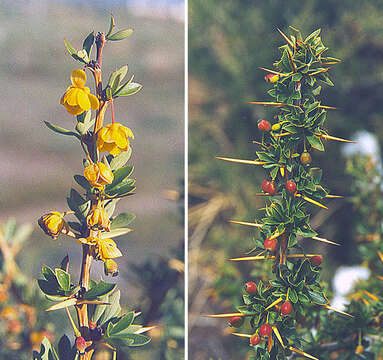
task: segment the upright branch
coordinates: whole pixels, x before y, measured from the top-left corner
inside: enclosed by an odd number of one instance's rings
[[[84,66],[85,71],[81,69],[72,70],[70,85],[60,100],[70,115],[75,116],[76,124],[74,131],[63,128],[46,121],[47,127],[57,133],[73,137],[79,140],[84,156],[83,162],[84,168],[83,173],[74,175],[75,182],[81,187],[80,193],[73,187],[67,200],[70,211],[63,212],[51,211],[39,218],[39,224],[46,234],[54,239],[63,234],[82,246],[82,261],[78,284],[72,283],[69,271],[69,258],[66,256],[58,267],[54,269],[44,265],[42,271],[43,278],[39,280],[39,286],[48,299],[56,302],[47,311],[65,309],[75,336],[76,353],[72,359],[89,360],[100,344],[112,350],[114,358],[117,351],[132,346],[142,346],[151,340],[142,333],[150,329],[132,323],[138,314],[133,311],[122,315],[119,303],[120,293],[116,284],[103,281],[97,282],[91,279],[92,260],[103,261],[105,275],[118,276],[118,266],[114,259],[123,256],[113,238],[127,234],[132,230],[129,226],[136,216],[128,212],[113,216],[116,204],[122,198],[133,195],[135,188],[135,180],[130,177],[133,171],[133,165],[126,165],[131,155],[130,139],[135,139],[132,130],[115,121],[114,108],[112,115],[113,121],[105,126],[105,118],[108,103],[117,98],[133,95],[143,87],[133,81],[133,76],[123,83],[129,69],[126,64],[111,74],[107,85],[103,88],[102,77],[102,59],[104,46],[110,41],[118,41],[128,37],[133,31],[130,29],[113,32],[115,24],[112,15],[108,32],[98,32],[96,37],[92,31],[85,39],[81,50],[77,50],[66,40],[65,45],[70,55]],[[43,340],[40,356],[46,352],[56,359],[68,360],[67,354],[72,354],[70,342],[64,339],[61,343],[58,355],[47,339]],[[95,85],[95,96],[85,84],[87,79],[86,69],[93,74]],[[76,311],[78,323],[73,319],[69,310],[73,305]],[[94,59],[90,61],[93,45],[97,45]],[[74,215],[77,221],[67,221],[64,217]]]
[[[341,61],[323,54],[328,50],[323,44],[320,36],[320,30],[315,31],[304,40],[299,30],[291,28],[293,35],[288,37],[279,30],[286,43],[279,48],[282,53],[280,60],[274,63],[275,70],[260,68],[268,73],[264,79],[273,86],[268,92],[273,101],[252,101],[251,103],[275,108],[273,121],[258,120],[258,128],[261,134],[261,140],[253,142],[260,146],[255,160],[247,160],[218,157],[223,160],[236,163],[262,166],[268,173],[261,185],[262,193],[256,194],[266,197],[265,216],[257,222],[237,221],[231,222],[257,228],[259,232],[251,256],[229,259],[233,261],[272,261],[273,278],[265,284],[260,280],[257,285],[253,280],[246,283],[243,298],[244,305],[237,307],[237,313],[214,315],[220,317],[228,317],[230,325],[237,328],[243,326],[245,318],[249,320],[250,333],[234,333],[234,335],[248,338],[254,351],[253,358],[265,360],[284,359],[293,354],[313,359],[317,358],[303,351],[304,339],[297,330],[298,320],[317,308],[332,310],[348,319],[352,316],[331,307],[320,282],[322,256],[318,254],[308,254],[303,251],[302,243],[305,238],[338,246],[335,242],[319,237],[317,232],[311,227],[309,208],[314,205],[327,210],[323,202],[328,198],[340,197],[332,195],[321,183],[322,170],[317,167],[312,167],[312,154],[316,151],[325,151],[323,140],[349,141],[328,135],[324,127],[328,109],[335,109],[331,106],[323,105],[318,98],[323,85],[334,86],[328,74],[331,66]]]

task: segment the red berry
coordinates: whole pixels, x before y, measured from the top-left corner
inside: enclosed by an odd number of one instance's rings
[[[239,316],[234,316],[229,319],[229,325],[233,327],[235,327],[237,328],[242,326],[244,321],[243,317]]]
[[[259,333],[262,337],[266,337],[271,335],[272,331],[272,327],[267,323],[263,324],[260,328]]]
[[[250,345],[254,346],[258,344],[259,343],[261,339],[259,335],[257,334],[253,334],[250,338]]]
[[[306,151],[302,153],[300,157],[300,160],[302,164],[306,165],[310,164],[312,159],[311,160],[311,155],[307,152]]]
[[[257,290],[257,285],[253,282],[250,281],[245,284],[245,290],[250,294],[254,294]]]
[[[282,315],[286,315],[290,314],[293,308],[290,302],[289,301],[285,301],[281,306],[281,313]]]
[[[75,342],[76,348],[80,353],[80,354],[84,354],[87,346],[85,339],[81,336],[80,336],[76,338]]]
[[[316,266],[317,266],[321,265],[322,261],[322,256],[318,255],[314,256],[311,259],[312,264]]]
[[[267,192],[268,192],[270,184],[271,183],[270,180],[266,179],[264,179],[262,183],[262,191]]]
[[[276,185],[273,181],[271,181],[268,187],[268,192],[270,195],[274,195],[275,194],[277,190]]]
[[[290,181],[289,180],[286,184],[286,191],[291,194],[294,194],[296,191],[297,187],[295,183],[296,182]]]
[[[270,251],[273,252],[276,250],[278,243],[277,239],[275,238],[266,238],[264,242],[264,247],[265,249]]]
[[[258,123],[258,129],[262,131],[269,131],[271,130],[271,126],[270,122],[269,122],[265,120],[260,120]]]

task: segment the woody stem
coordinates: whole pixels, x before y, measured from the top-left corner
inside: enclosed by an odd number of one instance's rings
[[[104,33],[98,33],[95,41],[97,49],[97,56],[96,60],[91,67],[95,82],[96,94],[100,104],[96,114],[96,119],[94,129],[94,134],[91,145],[96,149],[97,133],[102,127],[107,104],[102,99],[102,51],[106,41]],[[92,256],[90,252],[90,246],[85,244],[81,247],[83,252],[80,278],[80,286],[84,287],[87,291],[89,288],[91,264],[92,260]],[[77,315],[80,329],[89,327],[87,303],[79,306],[76,306]],[[85,353],[80,355],[79,360],[90,360],[95,349],[89,348]],[[89,230],[89,236],[92,237],[96,236],[93,230]],[[92,199],[92,206],[97,202],[97,199]],[[97,162],[99,159],[99,155],[97,150]]]

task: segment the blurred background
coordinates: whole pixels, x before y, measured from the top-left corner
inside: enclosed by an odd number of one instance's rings
[[[0,48],[2,55],[0,59],[0,169],[0,222],[5,223],[10,216],[16,218],[18,223],[33,223],[33,231],[16,259],[21,269],[30,279],[39,277],[42,263],[56,267],[67,252],[71,258],[71,272],[76,274],[80,264],[81,248],[63,236],[54,242],[37,227],[37,219],[49,210],[67,211],[66,197],[71,186],[76,186],[72,176],[83,172],[81,148],[74,138],[57,135],[45,127],[43,120],[71,129],[75,121],[58,101],[70,83],[70,72],[79,66],[66,51],[63,40],[67,39],[74,47],[79,48],[84,38],[92,31],[108,31],[110,12],[115,16],[116,29],[133,28],[134,34],[124,41],[107,44],[104,51],[103,63],[104,79],[108,79],[110,73],[125,64],[129,65],[129,75],[135,74],[135,80],[145,86],[138,94],[115,102],[116,120],[134,131],[135,139],[132,143],[133,153],[130,163],[135,165],[134,177],[137,183],[136,195],[118,203],[118,211],[131,211],[138,216],[133,224],[134,232],[118,239],[118,245],[125,256],[119,262],[123,306],[143,311],[145,324],[158,325],[153,342],[139,352],[139,359],[183,359],[183,242],[184,112],[184,4],[182,0],[144,1],[91,1],[7,0],[0,3]],[[51,332],[55,334],[55,327],[62,331],[62,323],[58,326],[56,314],[49,314],[46,321],[51,323]],[[93,273],[94,278],[101,277],[102,264],[96,264]],[[88,74],[88,86],[92,86],[92,77]],[[138,355],[133,351],[129,358],[135,359]]]
[[[264,1],[236,0],[225,2],[217,0],[189,0],[189,337],[190,358],[194,360],[217,359],[244,359],[249,349],[245,340],[230,336],[227,321],[203,318],[203,314],[234,312],[236,306],[241,304],[241,290],[245,281],[262,277],[268,271],[262,265],[230,263],[225,259],[242,255],[253,247],[252,238],[257,233],[248,228],[226,223],[228,219],[251,221],[257,216],[256,209],[262,207],[263,200],[254,196],[259,190],[266,171],[260,167],[226,163],[215,159],[216,155],[245,159],[254,159],[256,148],[251,141],[260,138],[256,122],[261,119],[271,120],[272,113],[265,107],[247,104],[252,100],[271,101],[266,92],[271,86],[264,81],[265,74],[259,67],[272,68],[273,62],[279,59],[281,54],[277,48],[285,43],[276,28],[289,35],[289,25],[299,28],[305,37],[318,28],[322,28],[322,40],[329,49],[327,55],[342,59],[341,63],[329,72],[336,87],[324,87],[321,94],[321,103],[340,108],[328,113],[326,128],[331,135],[359,141],[356,145],[343,145],[337,142],[326,142],[326,153],[313,152],[313,164],[323,169],[325,184],[333,194],[344,195],[344,200],[327,202],[328,211],[319,211],[312,206],[312,226],[325,238],[341,243],[341,247],[318,246],[307,241],[304,248],[310,251],[320,251],[324,256],[322,278],[329,283],[329,293],[339,300],[338,294],[345,292],[340,286],[332,286],[333,275],[340,267],[360,264],[363,260],[355,242],[364,228],[361,219],[360,207],[366,204],[366,199],[374,201],[369,194],[362,202],[354,201],[357,195],[352,190],[352,169],[346,173],[346,160],[355,154],[368,153],[371,161],[379,164],[382,152],[383,130],[381,93],[383,89],[383,3],[377,0],[355,1],[316,0]],[[348,271],[346,277],[337,272],[336,284],[349,285],[352,279],[364,274],[359,269]],[[369,211],[377,215],[376,203],[364,208],[364,216],[370,219]],[[374,221],[380,235],[382,226],[379,219]],[[361,166],[359,177],[369,168]]]

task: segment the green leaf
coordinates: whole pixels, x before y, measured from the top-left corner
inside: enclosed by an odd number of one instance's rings
[[[105,207],[104,207],[106,211],[109,218],[112,217],[117,203],[119,200],[120,199],[110,199],[112,200],[108,200],[105,204]]]
[[[51,281],[56,281],[56,277],[55,273],[50,267],[46,265],[42,265],[42,273],[46,280]]]
[[[94,31],[92,31],[85,39],[83,43],[83,48],[87,53],[88,56],[90,56],[91,49],[94,43],[95,38],[94,33]]]
[[[91,300],[93,300],[110,294],[116,289],[117,285],[118,284],[108,283],[101,280],[96,286],[92,287],[89,291],[85,292],[84,297],[84,299]]]
[[[108,196],[113,197],[121,197],[131,195],[132,193],[136,188],[134,185],[134,181],[135,182],[133,179],[129,179],[132,180],[128,182],[124,182],[105,192]]]
[[[132,213],[128,212],[127,212],[119,214],[116,218],[114,218],[111,222],[111,230],[113,230],[121,228],[126,228],[136,217],[136,215]]]
[[[115,71],[110,75],[107,85],[108,86],[112,89],[112,93],[114,93],[117,89],[119,87],[120,83],[125,77],[127,75],[128,69],[128,65],[124,65],[119,69]]]
[[[91,187],[88,181],[84,176],[80,175],[74,175],[74,179],[78,185],[79,185],[85,189],[85,190],[90,191]]]
[[[122,152],[118,155],[113,158],[110,163],[110,168],[113,170],[119,169],[120,168],[126,164],[130,158],[132,153],[132,150],[130,146],[127,151],[124,151]]]
[[[320,138],[314,135],[310,135],[312,136],[306,136],[306,138],[313,148],[314,148],[320,151],[324,151],[324,146]]]
[[[132,34],[133,33],[133,29],[124,29],[126,30],[121,30],[117,32],[112,35],[110,35],[106,36],[106,39],[110,41],[118,41],[126,38]]]
[[[135,94],[142,89],[142,85],[138,83],[130,82],[128,82],[121,86],[113,95],[114,97],[123,96],[129,96]]]
[[[134,169],[135,168],[131,165],[132,166],[126,166],[118,169],[113,172],[114,177],[113,180],[113,181],[108,187],[112,188],[117,185],[127,180],[132,173]]]
[[[307,288],[307,292],[309,297],[314,303],[319,304],[327,304],[327,300],[321,292],[316,291],[308,289]]]
[[[76,352],[76,351],[72,346],[70,341],[67,335],[63,335],[60,339],[58,345],[58,351],[59,359],[62,360],[73,360],[75,356]]]
[[[56,268],[55,271],[56,277],[59,284],[64,291],[69,291],[70,289],[70,274],[60,268]]]
[[[106,35],[106,37],[110,36],[110,35],[112,32],[115,26],[115,23],[113,15],[111,14],[109,29]]]
[[[87,62],[83,60],[85,59],[80,58],[77,54],[78,53],[76,49],[73,48],[67,40],[64,40],[64,44],[67,50],[72,57],[76,60],[83,63],[85,63]]]
[[[119,316],[120,312],[121,312],[120,299],[120,291],[118,290],[116,291],[110,295],[108,301],[111,305],[106,306],[106,307],[102,315],[99,320],[99,323],[102,324],[106,323],[109,320],[114,317]]]
[[[132,323],[134,319],[135,315],[133,311],[131,312],[130,312],[121,317],[121,318],[112,328],[110,333],[109,334],[111,335],[116,334],[123,331],[129,327]]]
[[[81,221],[84,221],[91,207],[91,202],[92,201],[83,199],[81,195],[74,189],[72,188],[70,192],[70,196],[67,198],[67,202],[70,209],[75,212],[76,217]]]
[[[317,29],[317,30],[313,32],[309,35],[306,38],[304,42],[306,43],[307,42],[311,40],[311,41],[315,40],[320,33],[321,31],[321,29]]]
[[[101,237],[102,239],[113,238],[121,236],[126,234],[132,231],[132,229],[128,228],[117,228],[109,232],[105,232],[101,233]]]
[[[59,126],[53,124],[47,121],[44,121],[45,125],[50,129],[55,132],[60,134],[70,136],[74,136],[78,138],[81,138],[75,132],[68,130]]]

